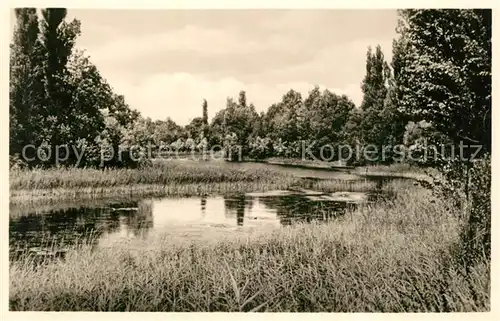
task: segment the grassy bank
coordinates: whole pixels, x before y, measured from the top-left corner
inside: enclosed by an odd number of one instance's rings
[[[10,309],[17,310],[217,311],[392,311],[484,311],[489,309],[489,264],[481,263],[469,271],[469,275],[466,279],[459,264],[454,262],[453,248],[458,241],[459,224],[454,213],[446,210],[443,201],[432,198],[429,192],[409,184],[402,186],[400,181],[394,188],[400,192],[393,202],[359,209],[337,221],[321,225],[299,225],[270,231],[261,230],[245,233],[230,233],[223,237],[200,236],[200,239],[187,241],[161,237],[92,251],[88,248],[71,250],[65,261],[55,262],[35,270],[23,261],[10,264]]]
[[[313,168],[330,168],[333,166],[339,166],[338,162],[329,162],[318,160],[311,160],[299,158],[293,158],[275,157],[271,157],[264,160],[262,162],[273,164],[296,165],[301,166],[305,166]]]
[[[400,163],[402,164],[380,165],[376,165],[360,166],[350,171],[350,173],[367,176],[375,176],[396,177],[407,178],[420,179],[424,179],[428,178],[428,171],[433,175],[438,175],[437,171],[433,169],[428,168],[430,169],[409,165],[410,164]]]
[[[11,203],[33,202],[75,198],[91,199],[105,196],[109,197],[123,195],[147,196],[164,195],[200,195],[231,192],[259,191],[264,190],[286,188],[298,181],[290,175],[260,166],[248,166],[244,168],[235,163],[219,162],[168,161],[164,161],[139,169],[82,169],[70,168],[23,170],[10,170],[10,189]]]

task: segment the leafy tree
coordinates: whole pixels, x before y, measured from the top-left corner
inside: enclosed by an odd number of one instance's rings
[[[242,156],[242,147],[238,142],[238,138],[236,133],[232,132],[231,133],[226,135],[224,138],[223,146],[225,155],[224,155],[227,160],[234,161],[240,160],[240,156]]]
[[[230,141],[232,145],[237,145],[241,147],[244,153],[248,153],[249,140],[255,132],[255,123],[259,120],[259,116],[257,113],[253,104],[247,105],[244,91],[240,91],[239,104],[235,103],[233,99],[228,97],[226,103],[226,108],[218,112],[215,116],[212,122],[212,128],[211,132],[212,136],[212,144],[224,144],[229,141]],[[231,139],[226,138],[231,136]]]
[[[50,146],[52,156],[44,165],[50,166],[54,164],[55,149],[62,145],[68,146],[69,155],[59,155],[68,156],[67,165],[76,164],[73,146],[85,151],[81,166],[99,166],[100,149],[118,144],[131,139],[124,136],[130,128],[139,118],[139,113],[129,108],[123,97],[115,94],[85,53],[74,48],[75,40],[80,34],[80,22],[76,19],[70,22],[65,21],[67,10],[63,8],[52,8],[42,9],[41,21],[38,20],[37,10],[33,8],[20,8],[15,10],[17,22],[11,47],[10,82],[10,153],[16,157],[27,144]],[[36,159],[28,165],[36,165],[40,162]],[[124,165],[117,161],[116,166]]]
[[[125,101],[124,95],[119,95],[112,93],[112,101],[108,107],[109,115],[114,117],[120,125],[125,127],[129,126],[138,120],[141,114],[136,110],[132,110],[129,106]]]
[[[449,142],[446,137],[438,131],[432,123],[423,120],[419,122],[411,121],[407,123],[403,137],[403,143],[406,148],[407,152],[406,158],[410,164],[411,163],[425,166],[436,165],[432,160],[439,159],[443,157],[450,157],[450,149],[445,148]]]
[[[282,136],[281,131],[282,125],[285,120],[285,110],[283,104],[273,104],[268,108],[267,112],[264,116],[262,123],[262,128],[263,126],[264,131],[270,138],[274,140]]]
[[[303,107],[303,103],[301,94],[293,90],[290,90],[283,96],[281,104],[283,105],[283,109],[285,113],[279,124],[278,129],[280,133],[280,137],[289,141],[295,141],[300,139],[302,130],[301,128],[304,121],[302,116],[301,111]]]
[[[380,45],[378,45],[374,54],[370,46],[369,49],[368,47],[366,65],[366,74],[362,84],[363,100],[360,107],[365,111],[372,109],[381,109],[387,93],[387,82],[390,75],[389,67],[385,59]]]
[[[401,10],[401,32],[405,37],[411,49],[406,57],[406,61],[400,80],[403,99],[401,101],[403,110],[417,119],[425,119],[434,123],[438,129],[447,135],[457,144],[462,140],[470,144],[482,144],[484,152],[491,151],[491,39],[492,29],[491,10],[482,9],[454,10]]]
[[[160,120],[154,121],[154,140],[157,144],[162,145],[162,143],[169,145],[177,140],[181,137],[185,136],[185,132],[183,127],[175,123],[171,118],[168,118],[164,121]]]
[[[208,141],[206,137],[203,137],[199,142],[196,148],[198,151],[203,152],[208,148]]]
[[[92,64],[87,56],[81,51],[76,50],[73,55],[70,56],[66,66],[67,73],[63,80],[68,92],[69,103],[66,108],[71,111],[70,120],[76,122],[71,126],[71,131],[68,136],[70,140],[77,139],[93,139],[105,128],[103,111],[114,104],[112,90],[108,83],[103,79],[96,67]],[[121,117],[115,112],[110,115],[116,117],[120,125],[125,125]]]
[[[184,144],[184,146],[187,150],[191,152],[195,150],[196,146],[196,143],[194,139],[190,137],[188,138],[187,138]]]
[[[181,151],[184,150],[184,140],[180,137],[174,142],[170,144],[170,146],[173,150],[177,151]]]
[[[301,138],[309,146],[312,142],[314,146],[312,151],[316,156],[320,156],[321,146],[329,145],[334,149],[329,149],[329,153],[322,155],[329,158],[335,157],[338,145],[347,143],[348,137],[347,124],[350,118],[350,114],[355,107],[354,103],[346,96],[340,96],[333,93],[328,90],[321,92],[317,86],[310,92],[299,111],[302,114],[300,126],[302,134]],[[299,141],[295,139],[295,142],[290,144],[290,154],[296,154],[295,150],[300,150]]]
[[[352,155],[349,155],[349,150],[343,149],[338,151],[342,153],[342,159],[346,161],[347,165],[361,165],[364,161],[361,154],[357,153],[362,144],[360,132],[364,114],[362,108],[354,107],[350,111],[345,124],[344,125],[344,137],[343,144],[349,147],[351,151],[353,151]]]
[[[321,92],[319,86],[315,86],[309,93],[307,97],[304,101],[303,107],[301,111],[304,114],[303,117],[304,120],[302,126],[302,139],[307,140],[311,140],[315,139],[311,135],[310,119],[308,117],[312,114],[314,114],[315,105],[320,98],[321,100]]]
[[[192,119],[190,123],[186,125],[185,130],[190,138],[192,138],[199,141],[200,140],[204,137],[204,121],[202,117],[197,117],[193,119]]]
[[[305,116],[301,94],[294,90],[290,90],[283,95],[281,102],[271,105],[267,113],[263,118],[262,125],[265,131],[269,134],[271,138],[275,140],[279,138],[283,141],[293,141],[298,140],[305,134],[302,129],[304,122],[304,118]]]
[[[203,123],[207,125],[208,125],[208,104],[206,99],[204,99],[203,102]]]
[[[345,96],[339,96],[327,90],[325,90],[312,104],[308,117],[311,135],[318,143],[318,147],[326,144],[337,145],[346,141],[346,131],[345,126],[349,118],[350,113],[355,107],[353,103]]]
[[[223,110],[218,111],[212,120],[209,129],[210,130],[209,145],[222,145],[224,140],[225,134],[225,130],[226,126],[225,125],[226,109],[221,109]]]

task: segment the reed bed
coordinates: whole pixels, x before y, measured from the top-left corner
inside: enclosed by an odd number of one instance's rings
[[[157,162],[139,169],[126,169],[54,168],[48,169],[14,170],[10,171],[10,189],[15,190],[25,189],[29,190],[63,188],[110,187],[132,185],[144,185],[153,184],[157,185],[203,183],[240,182],[272,181],[284,174],[259,166],[243,168],[237,164],[222,162],[171,161]]]
[[[55,204],[64,200],[76,200],[80,203],[86,201],[112,199],[117,200],[125,198],[180,196],[205,196],[235,193],[244,193],[254,191],[264,191],[278,189],[285,189],[296,184],[298,180],[293,178],[282,178],[272,182],[231,182],[184,184],[154,185],[134,185],[128,186],[106,187],[65,188],[51,189],[10,191],[10,205],[23,206],[29,205],[32,207],[48,204]]]
[[[134,196],[202,195],[215,193],[257,191],[281,188],[285,188],[298,182],[292,175],[258,166],[248,166],[244,167],[224,162],[164,161],[157,162],[150,166],[138,169],[88,169],[69,168],[18,170],[10,170],[10,191],[11,203],[47,202],[64,199],[72,199],[79,198],[90,199],[123,195]]]
[[[188,240],[159,237],[124,245],[93,249],[85,246],[71,250],[65,260],[55,261],[42,267],[35,268],[26,261],[15,261],[10,264],[10,310],[143,311],[243,311],[360,312],[487,311],[490,307],[489,262],[480,262],[466,274],[460,264],[455,259],[453,250],[458,241],[459,221],[442,200],[434,199],[427,190],[399,182],[392,187],[400,192],[393,201],[360,208],[332,223],[301,225],[243,233],[227,233],[223,236],[204,235],[198,240]]]

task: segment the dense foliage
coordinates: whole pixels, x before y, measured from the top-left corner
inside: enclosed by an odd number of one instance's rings
[[[77,19],[70,22],[65,21],[67,10],[62,8],[50,8],[41,10],[40,20],[36,8],[20,8],[15,10],[17,22],[11,47],[10,66],[10,154],[13,161],[22,161],[31,165],[54,166],[59,161],[64,164],[84,166],[95,166],[100,164],[100,154],[102,150],[120,143],[124,133],[140,115],[130,109],[125,102],[123,97],[115,94],[85,53],[73,47],[80,32],[80,23]],[[123,165],[127,163],[124,158],[118,164]],[[84,150],[84,158],[79,156]]]

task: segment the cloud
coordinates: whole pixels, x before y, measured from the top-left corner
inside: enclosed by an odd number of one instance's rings
[[[201,103],[204,98],[209,101],[209,116],[213,117],[217,111],[225,107],[226,97],[237,97],[239,90],[247,91],[247,99],[255,104],[258,111],[264,111],[272,104],[281,100],[282,95],[292,88],[302,94],[303,98],[307,97],[309,91],[316,85],[338,94],[346,94],[357,106],[361,103],[362,95],[360,86],[365,70],[365,55],[368,45],[382,44],[385,49],[390,42],[373,39],[358,39],[341,47],[329,46],[318,52],[314,58],[298,64],[285,64],[276,69],[270,68],[258,70],[258,66],[253,65],[256,61],[246,64],[236,63],[234,67],[217,68],[218,64],[224,65],[224,60],[207,58],[199,60],[200,64],[215,61],[204,68],[195,65],[191,70],[185,67],[186,72],[177,70],[162,72],[159,67],[146,68],[149,61],[138,60],[135,64],[136,68],[149,71],[141,74],[126,64],[121,68],[97,58],[97,66],[119,94],[124,94],[128,103],[134,108],[138,109],[145,116],[154,119],[163,119],[170,117],[180,124],[186,124],[193,118],[201,115]],[[271,62],[270,66],[280,66],[277,62]],[[180,45],[187,47],[187,43]]]
[[[197,52],[200,56],[207,55],[236,54],[248,54],[261,49],[263,44],[251,39],[242,39],[234,30],[212,29],[201,28],[193,25],[188,25],[181,29],[160,33],[153,33],[145,35],[123,36],[117,38],[98,48],[87,48],[96,61],[103,63],[125,63],[131,60],[146,56],[152,52],[157,54],[173,52]]]
[[[77,43],[78,47],[85,48],[100,71],[119,94],[123,94],[131,107],[139,110],[144,116],[159,119],[171,118],[181,124],[187,124],[192,118],[201,116],[201,106],[203,98],[207,99],[209,106],[209,116],[213,117],[217,111],[225,107],[227,96],[236,97],[241,89],[247,91],[247,100],[254,103],[259,111],[265,110],[273,103],[280,101],[283,94],[292,89],[300,91],[304,99],[315,84],[338,94],[345,94],[359,106],[362,96],[360,87],[365,71],[366,47],[381,44],[387,60],[391,59],[391,43],[394,36],[394,14],[389,11],[326,10],[254,11],[233,11],[208,13],[204,11],[186,11],[182,13],[148,12],[142,13],[133,11],[96,14],[92,11],[74,14],[82,19],[83,34]],[[130,29],[130,21],[136,21],[141,14],[144,21],[140,28]]]

